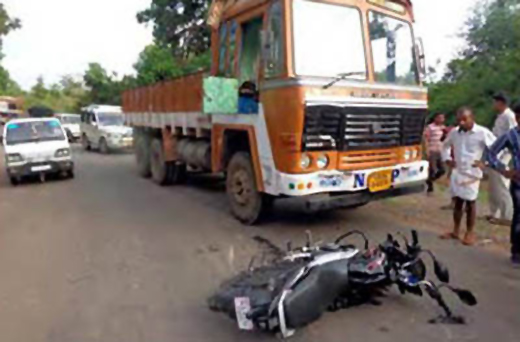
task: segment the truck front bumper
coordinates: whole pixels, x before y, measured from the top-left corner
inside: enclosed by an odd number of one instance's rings
[[[340,194],[329,194],[313,195],[309,196],[305,203],[307,210],[313,212],[336,209],[354,207],[366,204],[370,202],[387,198],[391,198],[415,194],[421,193],[425,191],[425,184],[423,182],[410,185],[405,187],[395,188],[386,191],[375,193],[371,193],[368,191]]]
[[[73,171],[74,167],[74,162],[71,160],[61,160],[57,161],[30,162],[19,165],[9,165],[7,168],[7,172],[10,177],[23,177],[38,174],[49,174]]]

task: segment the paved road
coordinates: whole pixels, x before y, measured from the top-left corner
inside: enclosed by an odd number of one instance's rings
[[[136,176],[131,155],[104,156],[77,152],[77,179],[70,181],[53,181],[45,184],[33,183],[14,188],[10,187],[0,163],[0,340],[8,342],[119,341],[123,342],[204,341],[269,341],[271,337],[239,332],[230,320],[207,310],[205,300],[221,281],[248,263],[258,249],[250,237],[261,234],[281,244],[289,240],[304,241],[304,229],[312,229],[316,239],[330,238],[343,229],[361,229],[380,239],[388,232],[411,229],[385,213],[385,205],[377,204],[355,211],[313,215],[302,214],[297,202],[280,203],[272,220],[259,228],[244,228],[230,217],[221,184],[207,178],[192,180],[192,185],[172,188],[159,188]],[[428,300],[391,294],[380,307],[367,306],[326,315],[321,321],[298,333],[294,341],[489,341],[517,341],[520,334],[520,270],[512,270],[505,257],[476,248],[470,249],[438,241],[432,233],[424,233],[424,244],[432,247],[451,265],[453,280],[475,290],[480,300],[478,309],[458,308],[472,321],[467,327],[431,326],[426,321],[436,315],[438,309]]]

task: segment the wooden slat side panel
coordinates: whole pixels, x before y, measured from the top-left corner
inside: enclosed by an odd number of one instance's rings
[[[198,73],[144,87],[128,90],[123,93],[122,98],[122,103],[124,112],[129,113],[170,113],[179,112],[183,113],[190,112],[201,112],[202,110],[204,71]]]

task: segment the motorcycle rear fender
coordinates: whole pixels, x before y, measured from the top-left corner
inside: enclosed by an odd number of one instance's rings
[[[322,265],[311,269],[308,275],[296,284],[292,291],[288,293],[284,301],[284,309],[286,325],[288,329],[296,329],[307,325],[319,319],[321,316],[339,296],[342,291],[348,286],[348,260],[339,260]]]

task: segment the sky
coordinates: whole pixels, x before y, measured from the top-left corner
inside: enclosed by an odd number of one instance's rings
[[[150,27],[137,23],[136,13],[146,8],[152,0],[1,0],[11,15],[21,19],[23,28],[10,34],[5,40],[4,47],[5,58],[3,64],[9,71],[13,79],[25,89],[29,89],[39,76],[43,76],[47,84],[58,81],[62,75],[71,74],[79,77],[91,62],[99,62],[108,70],[116,72],[120,75],[132,73],[138,55],[153,39]],[[474,4],[476,0],[414,0],[416,16],[416,35],[422,37],[424,41],[428,64],[433,65],[440,59],[441,67],[456,56],[456,51],[463,43],[456,37],[467,16],[469,8]]]

